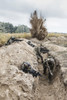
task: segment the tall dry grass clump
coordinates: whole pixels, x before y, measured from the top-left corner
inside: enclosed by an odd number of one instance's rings
[[[40,15],[40,18],[38,18],[37,11],[34,11],[33,15],[32,13],[31,16],[30,22],[32,26],[32,28],[30,30],[31,34],[33,38],[35,37],[40,40],[43,40],[48,34],[46,27],[44,26],[44,22],[47,20],[44,20]]]
[[[28,39],[31,38],[31,34],[29,33],[11,33],[13,34],[9,33],[0,33],[0,47],[4,45],[9,39],[11,37],[20,38],[24,38]]]

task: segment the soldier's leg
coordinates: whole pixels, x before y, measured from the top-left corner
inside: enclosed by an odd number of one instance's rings
[[[38,54],[37,56],[37,62],[40,63],[41,63],[41,58]]]
[[[39,55],[41,59],[42,64],[43,62],[43,58],[40,53]]]
[[[49,73],[48,72],[48,77],[49,81],[52,81],[53,76]]]
[[[45,63],[43,65],[43,74],[46,74],[47,67]]]

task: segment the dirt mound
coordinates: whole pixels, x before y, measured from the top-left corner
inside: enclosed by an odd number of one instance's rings
[[[67,48],[61,48],[61,47],[50,43],[46,41],[45,43],[43,40],[43,44],[41,41],[42,44],[50,50],[50,54],[55,56],[60,62],[61,68],[60,73],[58,73],[52,83],[49,83],[47,78],[43,74],[43,66],[39,64],[38,65],[37,59],[34,48],[27,44],[28,40],[24,39],[23,41],[18,43],[14,43],[8,46],[4,46],[0,48],[0,100],[65,100],[67,99],[67,95],[66,92],[67,92],[66,88],[67,76],[66,72],[67,70],[66,68],[67,64],[66,65],[67,58],[66,56],[67,52]],[[30,63],[32,67],[38,71],[42,74],[42,77],[38,77],[36,78],[29,74],[27,74],[20,70],[20,65],[24,62],[22,61],[26,61]],[[36,45],[38,45],[38,40],[36,44],[35,38],[32,43]],[[54,49],[52,48],[53,46],[54,48]],[[46,57],[45,54],[44,56]],[[65,86],[64,85],[65,83]]]
[[[8,46],[3,46],[5,47],[0,48],[0,100],[29,100],[27,99],[32,100],[33,95],[30,93],[32,93],[32,89],[33,85],[35,79],[31,76],[33,75],[27,74],[26,74],[20,70],[19,71],[19,66],[24,62],[22,61],[26,61],[30,63],[33,68],[34,66],[34,69],[38,69],[36,68],[37,64],[36,56],[34,52],[34,49],[26,43],[26,40],[18,43],[14,43]]]

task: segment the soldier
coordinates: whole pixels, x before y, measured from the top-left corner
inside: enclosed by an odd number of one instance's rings
[[[37,57],[37,59],[38,63],[41,58],[41,60],[42,64],[43,62],[43,58],[41,54],[40,49],[38,46],[37,48],[35,48],[36,53]]]
[[[33,77],[36,76],[34,77],[41,76],[41,74],[33,69],[29,63],[27,62],[23,62],[23,64],[21,66],[21,71],[22,69],[25,73],[29,73],[32,74]]]
[[[35,48],[36,53],[37,57],[37,59],[38,63],[40,58],[41,59],[41,63],[43,63],[43,58],[41,54],[44,53],[42,54],[47,53],[50,51],[48,49],[41,44],[40,47]]]
[[[26,73],[28,73],[31,68],[31,65],[27,62],[23,62],[22,66],[21,64],[21,69]]]
[[[35,47],[35,45],[30,42],[32,41],[29,41],[27,42],[30,46]]]
[[[48,49],[41,44],[40,47],[40,52],[44,54],[44,53],[48,53],[50,51]]]
[[[49,81],[51,81],[54,73],[53,74],[55,67],[55,61],[53,57],[50,56],[46,59],[45,59],[43,63],[44,73],[45,75],[47,72],[48,76]],[[48,73],[47,71],[48,69]]]
[[[18,39],[14,37],[10,37],[10,38],[5,45],[9,45],[14,42],[17,41],[24,41],[19,39]]]

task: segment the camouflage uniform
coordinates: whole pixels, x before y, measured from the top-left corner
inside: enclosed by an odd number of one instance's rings
[[[10,38],[5,45],[9,45],[14,42],[17,41],[15,42],[20,41],[24,41],[19,39],[18,39],[14,37],[10,37]]]
[[[41,44],[40,47],[40,52],[44,54],[44,53],[48,53],[50,51],[48,49]]]
[[[49,51],[47,48],[41,45],[40,46],[40,47],[35,48],[36,53],[37,57],[37,59],[38,63],[40,58],[41,59],[41,63],[43,63],[43,60],[42,53],[45,54],[43,53],[48,53]]]
[[[30,46],[35,47],[35,45],[30,42],[32,41],[29,41],[27,42]]]
[[[47,72],[48,69],[48,79],[51,80],[52,79],[55,66],[55,61],[53,57],[50,56],[46,59],[45,59],[43,63],[44,73],[45,75]]]
[[[29,63],[27,62],[23,62],[23,64],[21,66],[21,71],[22,69],[25,73],[29,73],[32,74],[33,77],[36,76],[34,77],[41,76],[41,74],[33,69]]]
[[[38,63],[41,58],[41,60],[42,64],[43,62],[43,58],[41,54],[40,49],[38,46],[37,48],[35,48],[37,59]]]

